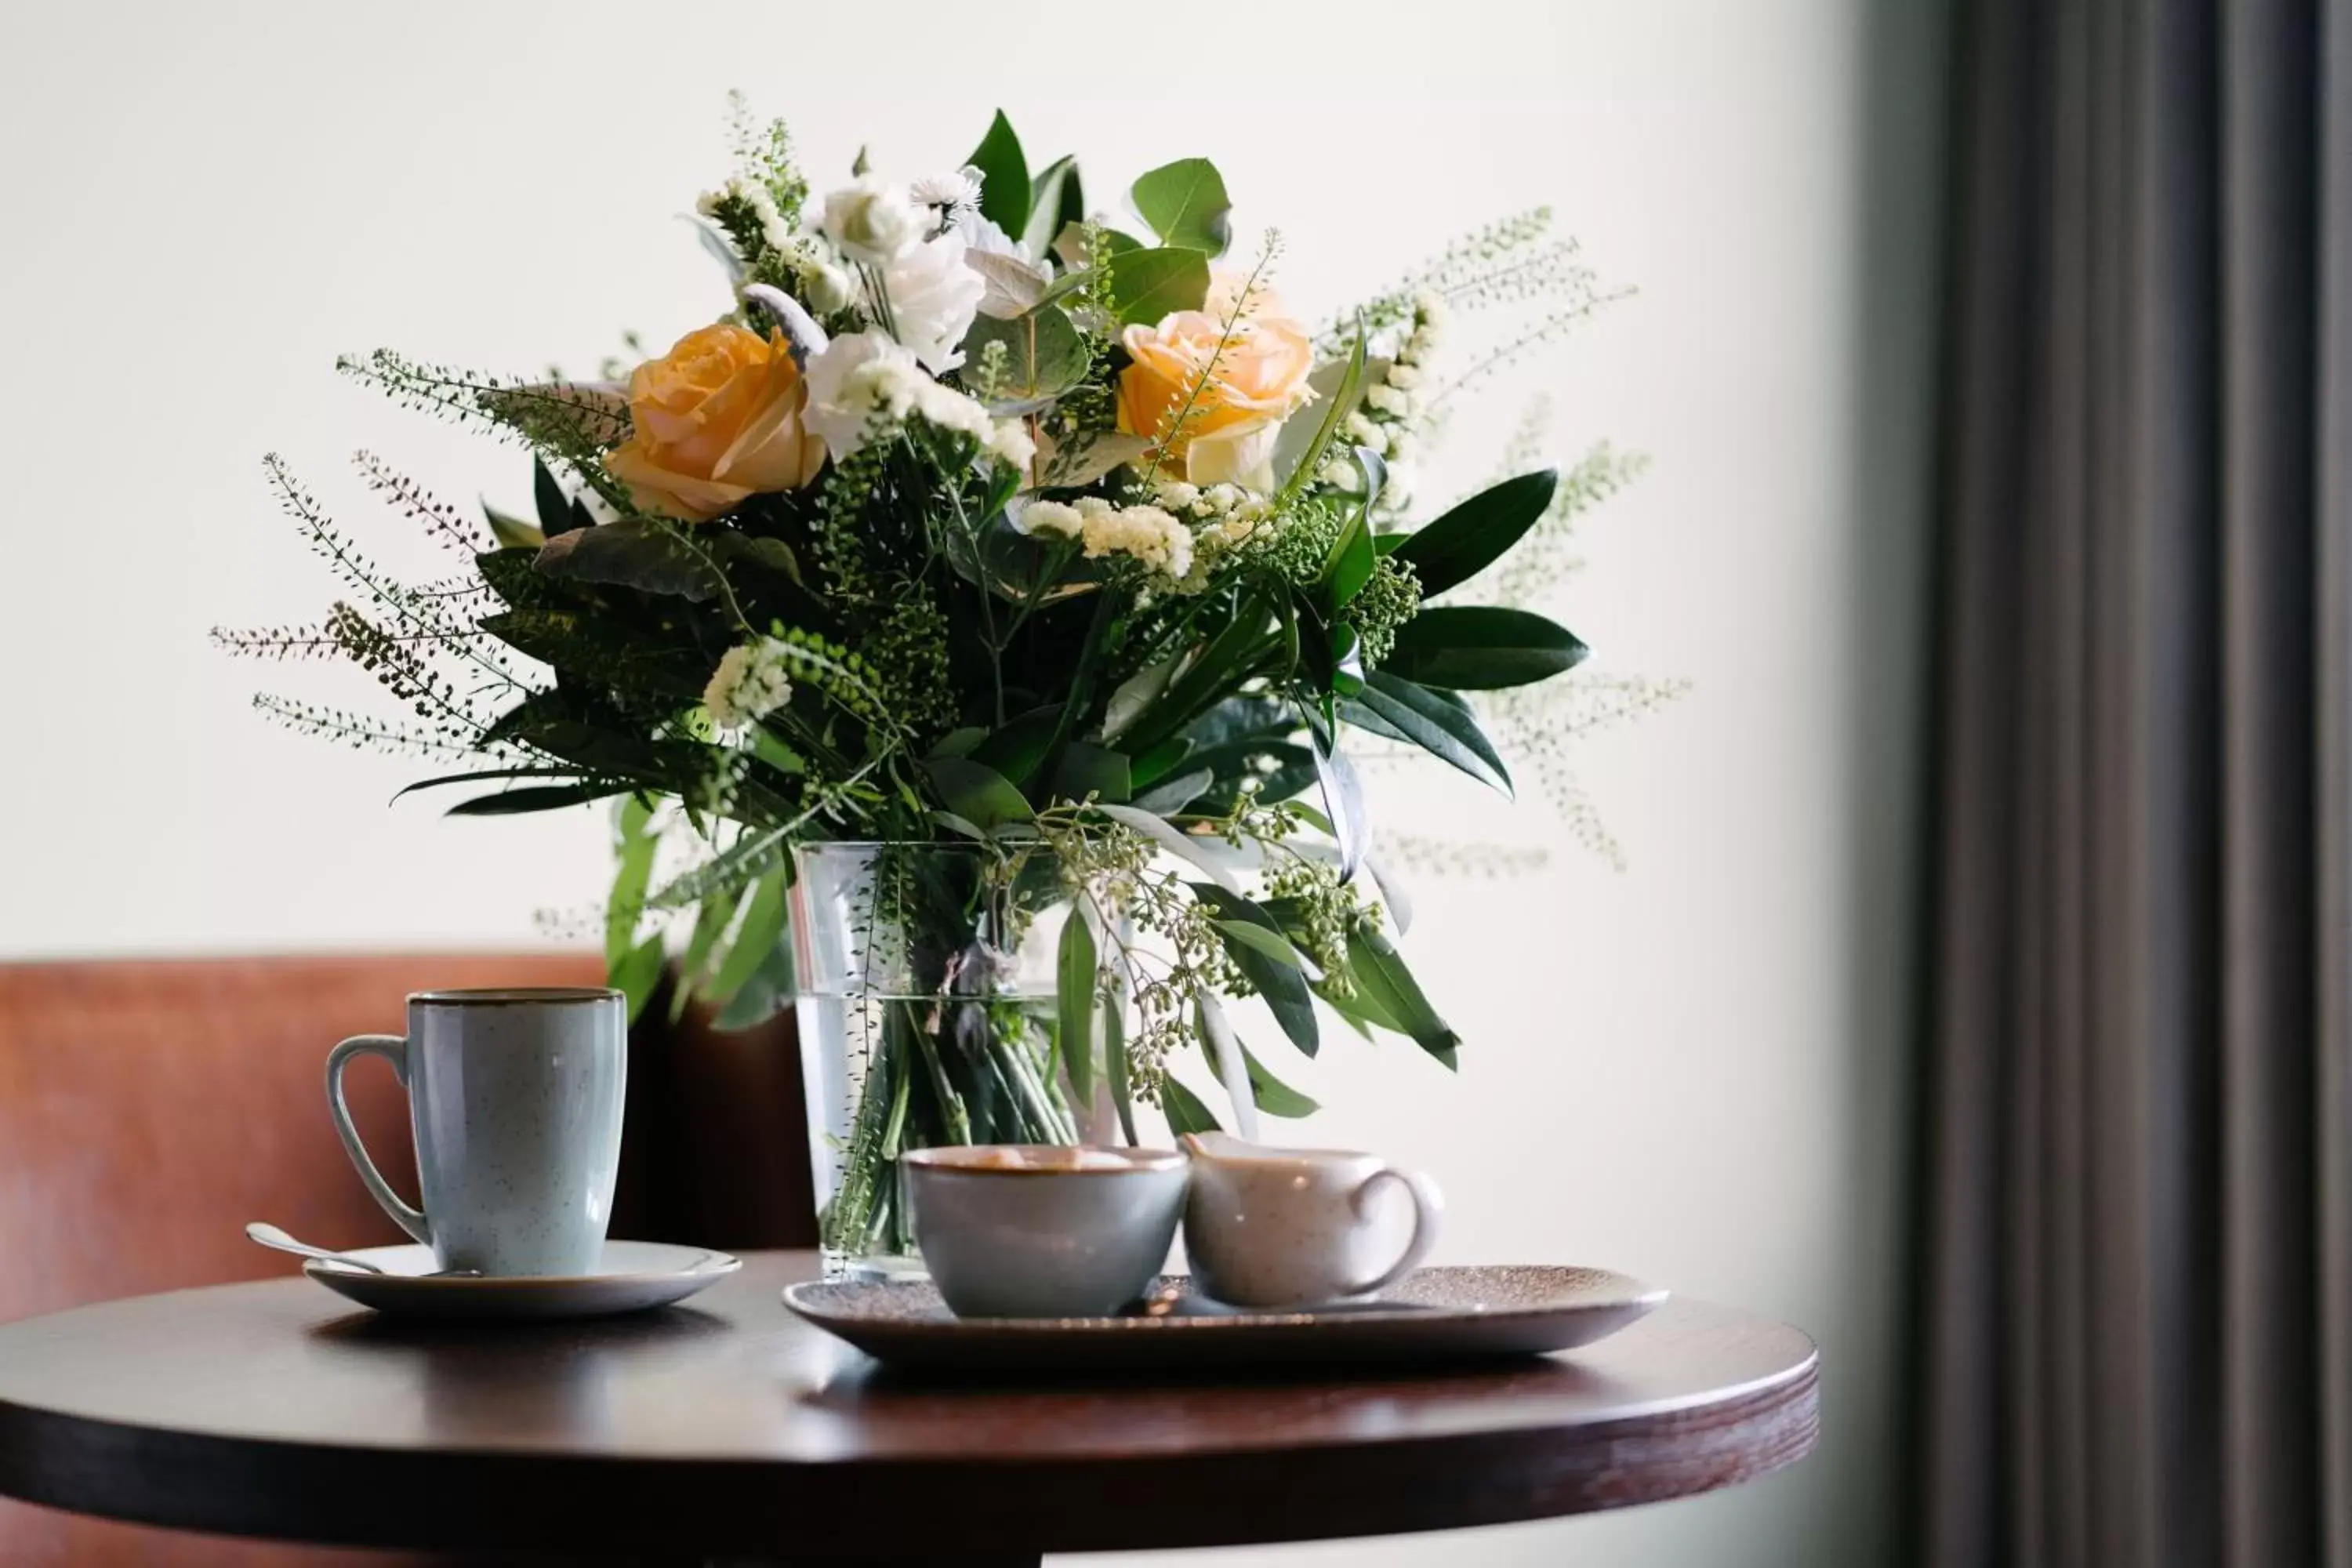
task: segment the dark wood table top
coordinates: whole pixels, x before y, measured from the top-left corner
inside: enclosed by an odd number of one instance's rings
[[[634,1318],[513,1328],[426,1327],[373,1317],[302,1278],[141,1297],[0,1326],[0,1492],[41,1504],[182,1528],[350,1544],[678,1558],[777,1553],[864,1560],[893,1549],[926,1561],[1025,1562],[1046,1551],[1198,1546],[1433,1530],[1559,1515],[1698,1493],[1788,1466],[1812,1447],[1818,1416],[1815,1347],[1795,1328],[1681,1299],[1607,1342],[1554,1358],[1317,1378],[986,1385],[896,1375],[788,1314],[778,1290],[815,1272],[813,1254],[769,1253],[688,1304]]]

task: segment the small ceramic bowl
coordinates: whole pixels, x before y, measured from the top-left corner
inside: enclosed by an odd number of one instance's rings
[[[1190,1172],[1185,1157],[1174,1151],[978,1144],[914,1151],[902,1157],[918,1247],[944,1302],[961,1317],[1066,1318],[1110,1316],[1140,1296],[1163,1268],[1185,1205]]]

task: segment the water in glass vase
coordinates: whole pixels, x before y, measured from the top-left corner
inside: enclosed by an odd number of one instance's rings
[[[1055,1033],[1055,951],[1070,908],[1057,859],[1037,847],[846,843],[811,845],[799,851],[793,902],[799,1024],[822,1247],[829,1276],[919,1275],[898,1158],[914,1148],[971,1143],[1073,1144],[1091,1120],[1075,1109]]]

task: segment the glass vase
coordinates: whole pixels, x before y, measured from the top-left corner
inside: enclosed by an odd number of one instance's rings
[[[920,1277],[898,1157],[914,1148],[972,1143],[1075,1144],[1100,1121],[1076,1106],[1055,1048],[1057,942],[1072,910],[1057,858],[1038,845],[832,842],[800,848],[790,904],[797,973],[796,1005],[821,1241],[828,1278]]]

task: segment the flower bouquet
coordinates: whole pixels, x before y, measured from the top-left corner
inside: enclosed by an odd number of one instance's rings
[[[948,1142],[1136,1138],[1139,1104],[1180,1131],[1214,1127],[1217,1114],[1170,1066],[1195,1048],[1239,1128],[1314,1109],[1239,1040],[1225,1004],[1255,995],[1288,1044],[1312,1056],[1325,1019],[1404,1035],[1450,1068],[1458,1042],[1391,940],[1405,916],[1370,839],[1353,744],[1424,753],[1501,791],[1511,780],[1478,704],[1570,671],[1587,652],[1499,562],[1614,486],[1626,466],[1602,453],[1562,483],[1550,468],[1513,473],[1414,527],[1411,465],[1450,390],[1581,316],[1600,296],[1539,212],[1475,235],[1403,285],[1310,327],[1276,293],[1275,240],[1235,260],[1224,180],[1197,157],[1149,171],[1127,193],[1138,224],[1093,213],[1070,158],[1033,169],[1002,113],[963,167],[901,186],[867,170],[814,199],[782,128],[739,123],[739,173],[698,204],[698,226],[732,283],[719,319],[604,380],[499,380],[377,353],[341,367],[404,403],[477,426],[532,453],[535,515],[469,518],[364,454],[368,482],[459,556],[454,578],[412,586],[374,566],[273,457],[268,469],[283,503],[355,593],[316,626],[217,634],[233,651],[353,658],[415,714],[402,723],[265,696],[264,710],[307,732],[464,762],[412,787],[479,786],[451,813],[489,816],[617,799],[618,872],[604,926],[613,974],[640,1005],[666,968],[738,1025],[799,1000],[826,1246],[838,1260],[887,1258],[908,1248],[894,1162],[906,1149]],[[1542,314],[1466,376],[1441,382],[1433,360],[1454,307],[1533,301]]]

